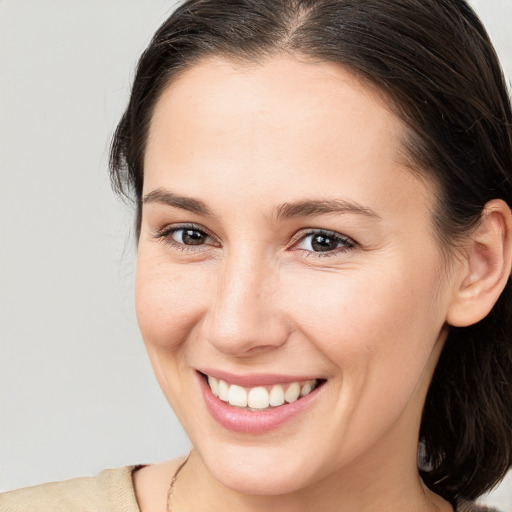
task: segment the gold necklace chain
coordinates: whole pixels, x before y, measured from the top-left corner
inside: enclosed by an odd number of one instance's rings
[[[167,495],[167,501],[166,512],[172,512],[171,505],[171,500],[174,488],[175,483],[180,472],[185,465],[189,459],[190,455],[190,452],[189,454],[185,460],[185,461],[181,463],[173,475],[171,479]]]

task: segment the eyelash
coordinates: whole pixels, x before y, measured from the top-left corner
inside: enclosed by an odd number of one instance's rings
[[[330,231],[322,229],[312,229],[299,235],[293,243],[293,246],[297,246],[299,242],[304,242],[309,237],[321,236],[331,240],[342,247],[337,247],[333,250],[324,252],[318,251],[312,251],[304,249],[294,249],[298,251],[303,251],[306,253],[306,257],[311,257],[312,254],[315,257],[329,257],[344,253],[357,246],[356,242],[350,238],[333,231]]]
[[[155,238],[171,246],[172,247],[182,251],[196,251],[201,250],[201,247],[205,244],[186,244],[175,241],[171,236],[180,231],[184,231],[188,230],[198,232],[207,237],[216,240],[214,237],[203,228],[194,224],[186,224],[182,225],[177,225],[166,227],[154,234]]]
[[[346,252],[357,247],[357,243],[350,238],[333,231],[321,229],[311,229],[307,231],[299,234],[292,240],[292,250],[299,251],[305,253],[305,257],[329,257]],[[206,244],[187,244],[178,242],[171,237],[178,232],[188,230],[197,232],[201,234],[206,238],[210,238],[216,241],[215,237],[209,233],[203,228],[194,224],[185,224],[166,227],[154,234],[155,238],[181,251],[192,251],[205,250],[201,248]],[[300,242],[304,242],[307,237],[320,236],[328,239],[341,246],[325,252],[308,250],[307,249],[295,248]]]

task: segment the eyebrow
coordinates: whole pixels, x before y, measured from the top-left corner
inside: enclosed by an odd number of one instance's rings
[[[274,214],[277,219],[288,219],[298,217],[337,213],[341,214],[348,213],[362,215],[378,219],[382,218],[378,214],[371,209],[367,207],[354,202],[343,200],[333,199],[335,200],[307,200],[291,203],[286,203],[278,207],[274,210]]]
[[[303,217],[327,214],[343,214],[348,213],[362,215],[374,218],[380,219],[379,215],[371,209],[358,203],[340,199],[322,200],[308,199],[290,203],[285,203],[275,208],[273,213],[276,220],[284,220],[299,217]],[[145,195],[142,200],[142,204],[153,203],[158,203],[189,211],[196,214],[209,217],[213,216],[212,212],[205,203],[199,200],[189,197],[180,196],[170,191],[160,188],[158,188]]]
[[[143,197],[142,202],[143,204],[152,203],[158,203],[186,210],[196,214],[209,217],[213,216],[211,210],[207,207],[205,203],[196,199],[188,197],[179,196],[169,191],[159,188],[152,191]]]

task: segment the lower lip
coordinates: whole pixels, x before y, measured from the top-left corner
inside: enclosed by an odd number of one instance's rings
[[[225,428],[232,431],[253,434],[259,434],[268,432],[297,417],[306,409],[312,405],[312,401],[316,398],[323,388],[323,385],[316,388],[310,393],[294,402],[277,407],[273,407],[260,411],[251,411],[229,405],[221,400],[212,393],[210,388],[202,375],[198,374],[202,394],[206,404],[207,408],[214,419]]]

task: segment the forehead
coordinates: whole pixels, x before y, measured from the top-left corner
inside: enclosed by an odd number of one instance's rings
[[[254,96],[255,104],[265,96],[269,99],[269,92],[274,93],[281,101],[285,99],[291,100],[305,96],[307,92],[311,93],[310,101],[314,98],[317,106],[331,99],[326,96],[343,94],[342,84],[347,84],[361,95],[365,95],[380,103],[385,110],[388,103],[383,93],[374,85],[340,64],[314,59],[307,56],[293,55],[286,53],[264,58],[258,61],[251,61],[219,56],[207,56],[197,61],[192,65],[175,74],[164,89],[161,100],[186,93],[198,99],[215,95],[220,99],[225,92],[231,101],[235,99],[228,92],[230,84],[239,88],[239,93],[243,93],[243,89],[250,90]],[[290,96],[290,84],[296,93]],[[205,82],[206,77],[209,81]]]
[[[341,147],[349,138],[344,130],[363,129],[368,137],[379,138],[382,144],[395,149],[403,127],[399,119],[390,111],[384,97],[354,74],[336,64],[295,58],[288,55],[279,55],[258,63],[237,62],[216,58],[207,58],[178,74],[166,88],[157,103],[150,126],[149,145],[174,124],[179,123],[181,129],[193,129],[197,137],[201,132],[228,133],[238,124],[237,132],[243,126],[268,133],[267,142],[282,129],[291,136],[306,137],[313,143],[317,140],[327,144],[333,142],[328,133],[338,130],[336,144]],[[246,133],[240,132],[239,140]],[[385,133],[390,137],[381,137]]]
[[[382,175],[388,173],[387,180],[391,186],[398,178],[406,182],[415,181],[415,186],[425,186],[414,178],[414,174],[401,163],[403,124],[391,111],[383,96],[352,73],[336,64],[303,60],[284,54],[257,64],[243,64],[217,58],[206,59],[183,72],[165,89],[156,106],[150,127],[145,160],[145,191],[167,183],[175,190],[177,183],[208,191],[212,184],[222,182],[232,188],[245,186],[257,193],[259,189],[268,196],[270,190],[297,196],[304,195],[305,188],[318,195],[326,194],[331,186],[338,184],[348,193],[362,186],[382,196]],[[282,197],[276,197],[276,202],[282,202]]]

